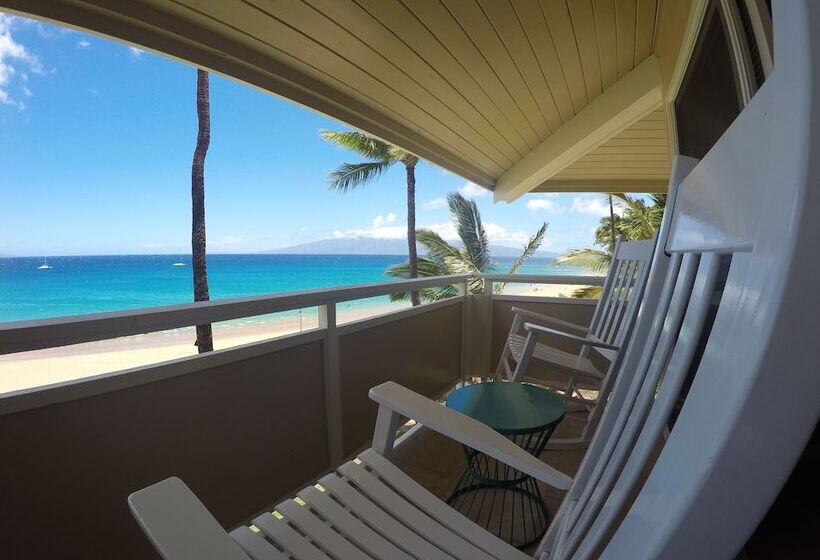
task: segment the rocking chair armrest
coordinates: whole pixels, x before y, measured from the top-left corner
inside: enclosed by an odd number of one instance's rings
[[[594,347],[608,349],[618,351],[620,347],[590,338],[578,336],[554,329],[531,323],[525,323],[525,329],[531,333],[538,335],[554,336],[578,342],[578,343]]]
[[[518,314],[530,318],[546,323],[550,323],[554,325],[578,331],[585,333],[589,332],[589,327],[578,324],[528,310],[516,307],[512,307],[511,309],[514,314]]]
[[[383,454],[389,454],[393,444],[396,419],[400,416],[411,418],[430,429],[494,458],[559,490],[568,490],[573,482],[572,478],[543,462],[485,424],[444,406],[394,382],[387,382],[370,389],[369,397],[380,405],[374,442],[374,450]]]
[[[196,558],[200,560],[248,560],[248,557],[184,482],[176,477],[170,477],[133,493],[128,498],[128,503],[134,517],[162,558],[169,560]]]

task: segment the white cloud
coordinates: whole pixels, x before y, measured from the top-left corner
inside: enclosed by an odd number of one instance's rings
[[[184,244],[180,243],[179,244],[175,243],[155,242],[147,242],[142,245],[143,248],[148,250],[159,249],[177,249],[180,247],[184,246]]]
[[[570,210],[572,212],[586,214],[598,217],[605,217],[610,215],[609,205],[598,196],[593,198],[574,198]],[[614,205],[614,213],[618,215],[622,215],[624,210],[622,206],[617,201]]]
[[[490,191],[472,182],[467,182],[464,186],[460,188],[458,192],[466,198],[470,199],[484,197],[489,195]]]
[[[377,229],[381,228],[387,224],[393,223],[396,219],[396,215],[392,212],[385,215],[386,216],[379,215],[374,218],[372,226],[373,229]]]
[[[396,215],[391,212],[386,215],[379,215],[374,218],[369,228],[354,228],[334,231],[332,237],[337,239],[346,238],[406,239],[406,224],[396,224]],[[521,247],[529,240],[531,234],[521,230],[510,230],[499,224],[491,222],[484,222],[484,226],[489,242],[494,245]],[[448,242],[455,242],[459,240],[455,224],[449,221],[444,223],[419,224],[417,228],[432,230]],[[544,246],[549,245],[545,241]]]
[[[128,48],[132,56],[136,58],[139,58],[143,55],[145,51],[142,49],[133,46],[129,46]]]
[[[394,223],[396,219],[396,215],[392,212],[385,215],[379,215],[374,218],[369,228],[354,228],[334,231],[332,237],[337,238],[362,237],[368,238],[391,239],[401,239],[406,237],[406,226],[399,226],[389,225]]]
[[[526,205],[527,209],[535,212],[543,210],[550,212],[563,212],[564,209],[552,199],[539,197],[540,198],[533,198],[527,201]]]
[[[222,244],[235,244],[243,242],[246,239],[242,236],[232,235],[228,235],[216,242]]]
[[[21,110],[25,109],[25,104],[17,99],[11,90],[15,82],[19,81],[26,82],[28,78],[28,71],[38,74],[46,74],[44,67],[37,56],[28,51],[26,47],[16,41],[12,35],[12,27],[21,19],[0,13],[0,104],[14,106]],[[19,88],[23,96],[30,97],[32,92],[23,82]]]
[[[521,230],[510,231],[501,225],[490,222],[485,222],[484,226],[488,239],[491,244],[495,244],[509,246],[523,246],[528,240],[530,236],[525,231]]]
[[[88,40],[84,39],[80,39],[77,43],[77,48],[81,49],[85,49],[89,48],[91,44]]]
[[[422,204],[423,208],[428,209],[437,209],[442,208],[447,206],[447,200],[443,197],[440,197],[433,199]]]

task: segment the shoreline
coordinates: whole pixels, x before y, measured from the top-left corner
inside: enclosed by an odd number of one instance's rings
[[[25,352],[0,357],[0,394],[13,391],[73,380],[196,355],[194,326],[171,330]],[[291,312],[285,315],[240,319],[214,324],[213,334],[215,351],[318,328],[317,310],[308,308],[302,315]],[[374,302],[370,305],[341,305],[337,312],[339,325],[380,315],[409,307],[409,302],[386,303]],[[551,285],[508,284],[503,293],[511,295],[549,297],[570,297],[575,286]]]

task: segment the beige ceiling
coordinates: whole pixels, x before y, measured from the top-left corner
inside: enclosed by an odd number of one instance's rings
[[[536,190],[541,191],[564,190],[568,187],[573,187],[577,190],[599,191],[603,187],[615,189],[620,185],[627,188],[649,192],[660,190],[665,192],[671,166],[670,149],[668,135],[667,117],[665,111],[659,108],[586,154],[553,176]]]
[[[503,185],[511,199],[534,187],[561,188],[561,180],[579,188],[584,181],[602,186],[606,179],[665,182],[669,166],[668,153],[661,152],[667,132],[663,111],[654,111],[660,103],[660,76],[656,68],[636,69],[641,63],[655,57],[663,20],[661,0],[283,0],[2,0],[0,4],[18,12],[57,21],[117,38],[197,64],[286,97],[397,144],[488,188]],[[553,164],[542,169],[539,159]]]

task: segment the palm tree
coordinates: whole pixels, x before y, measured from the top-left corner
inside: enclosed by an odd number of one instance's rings
[[[628,240],[639,240],[651,238],[659,228],[665,207],[666,196],[662,194],[651,194],[650,199],[653,204],[648,204],[642,200],[623,193],[612,193],[624,211],[622,216],[614,214],[610,217],[603,218],[595,233],[595,242],[601,245],[614,243],[613,235],[621,235]]]
[[[477,274],[489,271],[495,264],[490,255],[489,244],[476,203],[467,199],[458,193],[450,193],[447,198],[451,215],[463,248],[455,247],[446,241],[438,234],[428,229],[420,229],[417,233],[418,240],[427,250],[427,257],[420,258],[418,264],[418,275],[424,277],[429,277],[463,273]],[[508,273],[515,273],[525,261],[529,259],[541,244],[546,232],[547,224],[543,223],[539,230],[527,243],[522,253],[509,268]],[[436,301],[457,295],[457,286],[450,285],[421,290],[419,296],[428,301]],[[385,273],[393,278],[409,278],[409,263],[402,263],[388,268]],[[484,289],[484,279],[473,277],[468,284],[468,288],[471,293],[482,293]],[[399,293],[391,295],[391,301],[407,300],[408,293]],[[498,284],[496,290],[501,291],[504,284]]]
[[[616,236],[620,235],[630,241],[650,239],[659,228],[665,207],[665,194],[650,194],[651,206],[642,200],[623,193],[612,193],[623,209],[622,216],[612,213],[607,217],[602,218],[595,232],[595,244],[607,249],[588,248],[572,250],[557,259],[556,264],[568,264],[579,266],[597,274],[602,274],[606,272],[611,261]],[[600,295],[601,289],[600,285],[576,289],[573,293],[573,297],[596,297]]]
[[[376,179],[396,163],[405,166],[407,191],[407,230],[409,278],[418,277],[418,261],[416,243],[415,214],[415,168],[419,161],[418,157],[396,146],[357,131],[339,131],[321,130],[320,134],[323,139],[344,148],[353,151],[370,161],[358,163],[343,163],[330,173],[329,178],[330,188],[343,194]],[[417,292],[411,292],[411,299],[414,306],[420,304]]]
[[[197,87],[196,104],[198,120],[198,134],[192,162],[192,186],[191,190],[192,200],[192,231],[191,235],[194,302],[209,301],[209,293],[206,257],[206,233],[204,195],[204,165],[210,139],[209,77],[208,72],[197,69]],[[212,328],[210,324],[196,326],[196,345],[200,354],[213,350]]]

